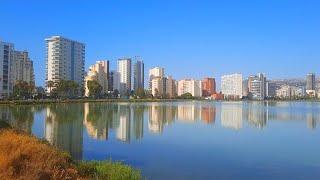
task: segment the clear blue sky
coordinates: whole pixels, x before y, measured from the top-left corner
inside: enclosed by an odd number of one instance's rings
[[[17,50],[28,50],[31,57],[34,61],[36,81],[37,85],[43,85],[45,77],[45,38],[54,35],[60,35],[86,43],[86,69],[98,59],[111,59],[111,68],[116,68],[116,58],[140,55],[145,62],[146,73],[151,66],[163,66],[167,74],[172,74],[176,79],[193,77],[199,79],[205,76],[217,77],[218,81],[221,75],[236,72],[241,72],[246,75],[264,72],[270,78],[304,77],[306,73],[311,72],[320,73],[320,1],[268,0],[254,0],[250,1],[238,0],[218,1],[212,0],[208,1],[140,0],[118,0],[100,1],[96,0],[84,1],[66,1],[58,0],[54,1],[18,0],[1,0],[0,20],[0,39],[14,43]]]

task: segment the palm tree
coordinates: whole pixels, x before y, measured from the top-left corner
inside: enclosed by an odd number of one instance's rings
[[[54,87],[54,82],[52,81],[47,81],[47,86],[49,89],[50,94],[52,90],[53,85]]]

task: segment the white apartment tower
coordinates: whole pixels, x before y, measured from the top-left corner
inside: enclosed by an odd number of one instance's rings
[[[84,77],[85,71],[84,73],[85,55],[85,44],[75,41],[59,36],[52,36],[52,37],[45,39],[46,43],[47,52],[46,53],[46,85],[48,81],[58,82],[61,79],[66,80],[70,80],[74,81],[81,87],[83,87],[84,81]],[[47,92],[49,92],[50,88],[47,88]]]
[[[120,74],[120,93],[123,95],[131,91],[131,58],[123,58],[118,60],[118,71]]]
[[[225,75],[221,77],[221,90],[223,94],[224,94],[226,98],[242,98],[242,74],[231,74],[229,75]]]

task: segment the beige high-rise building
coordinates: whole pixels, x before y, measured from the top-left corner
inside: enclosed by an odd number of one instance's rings
[[[154,97],[158,96],[162,96],[166,94],[166,78],[162,77],[154,77],[151,81],[151,90],[152,94]]]
[[[33,65],[33,61],[31,61],[28,55],[28,52],[26,51],[14,51],[14,57],[12,69],[13,75],[13,81],[14,83],[18,81],[24,81],[28,83],[28,84],[35,85],[34,78],[34,72]]]
[[[160,78],[164,77],[164,68],[159,67],[155,67],[149,70],[149,89],[152,90],[152,81],[153,79],[158,77]]]
[[[178,96],[180,96],[186,93],[189,93],[193,95],[191,96],[197,97],[201,97],[202,95],[202,90],[201,81],[197,80],[189,79],[183,79],[185,80],[180,80],[178,81],[178,85],[177,90]]]
[[[85,96],[89,96],[88,81],[97,81],[102,87],[102,93],[106,93],[108,90],[108,83],[109,61],[97,61],[96,64],[93,65],[89,67],[89,70],[86,77],[85,78]]]

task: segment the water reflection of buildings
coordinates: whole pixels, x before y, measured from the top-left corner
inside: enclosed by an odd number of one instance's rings
[[[155,103],[151,103],[149,107],[149,113],[148,128],[150,132],[155,133],[162,133],[163,129],[164,120],[165,116],[165,107],[163,106],[159,106],[159,105]]]
[[[214,107],[210,106],[205,106],[201,108],[201,117],[202,121],[206,123],[207,124],[214,124],[215,122],[216,112],[216,108],[213,106]]]
[[[193,122],[201,119],[201,109],[195,104],[189,104],[185,105],[179,105],[178,108],[177,119],[183,121],[189,122]]]
[[[90,137],[94,139],[104,140],[108,139],[109,128],[115,130],[116,134],[116,138],[121,141],[129,143],[133,139],[138,140],[143,137],[143,130],[144,112],[145,106],[141,105],[132,105],[124,103],[120,104],[102,104],[84,103],[84,120],[83,122]]]
[[[165,125],[169,125],[174,122],[174,121],[176,114],[176,106],[157,104],[159,103],[153,103],[149,105],[149,113],[148,128],[150,132],[155,133],[162,133]]]
[[[131,110],[129,106],[130,105],[120,105],[119,110],[119,126],[117,130],[117,135],[116,135],[118,140],[125,142],[130,142],[130,114]]]
[[[34,113],[40,109],[34,106],[35,107],[29,106],[20,106],[19,108],[15,107],[5,106],[0,108],[0,115],[1,121],[4,121],[12,127],[16,129],[17,129],[30,133],[32,132],[32,128],[34,120]]]
[[[262,128],[261,129],[266,126],[267,122],[268,114],[268,106],[264,106],[263,102],[251,102],[253,103],[249,103],[247,109],[245,109],[245,114],[247,114],[248,120],[249,125],[251,125],[258,128]]]
[[[133,114],[133,121],[132,126],[133,130],[132,137],[134,137],[136,139],[142,139],[143,137],[143,131],[144,115],[144,105],[138,105],[131,111]]]
[[[242,128],[243,110],[243,106],[242,102],[238,103],[230,102],[232,103],[227,102],[223,102],[222,104],[221,102],[221,124],[223,127],[235,129],[237,130]]]
[[[108,117],[112,116],[112,111],[110,114],[110,109],[100,104],[86,103],[84,105],[84,122],[83,122],[90,137],[101,140],[107,140],[108,138]]]
[[[65,151],[69,152],[74,159],[78,160],[82,159],[83,139],[83,132],[82,134],[83,128],[83,105],[79,104],[67,105],[63,105],[59,104],[61,105],[56,105],[48,106],[46,110],[45,129],[45,137],[47,141],[51,144]]]
[[[313,112],[307,112],[306,118],[307,120],[307,127],[311,129],[315,129],[317,124],[317,121],[319,121],[319,115],[320,117],[319,113],[316,113],[312,111]]]
[[[118,117],[119,125],[117,129],[116,136],[118,140],[129,143],[132,139],[137,140],[142,139],[143,135],[143,131],[144,111],[144,106],[142,105],[133,105],[126,104],[122,105],[119,105],[118,110],[119,117],[118,115]]]
[[[213,123],[215,122],[216,110],[215,106],[207,105],[201,106],[203,105],[191,103],[172,105],[166,105],[157,103],[153,103],[149,105],[149,116],[148,127],[150,132],[155,133],[162,133],[165,126],[169,125],[175,121],[175,119],[185,122],[195,122],[201,120],[206,123],[208,124]]]

